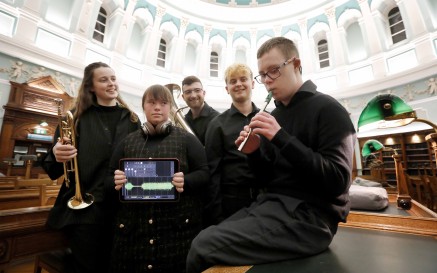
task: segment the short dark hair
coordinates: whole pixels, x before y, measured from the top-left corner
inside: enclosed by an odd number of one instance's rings
[[[182,82],[182,86],[186,85],[190,85],[196,82],[200,82],[198,83],[202,84],[201,80],[198,77],[194,76],[188,76],[184,78]]]
[[[299,58],[299,53],[297,48],[294,42],[291,40],[284,37],[275,37],[268,40],[261,45],[257,52],[257,59],[261,58],[264,54],[268,52],[274,48],[278,48],[282,53],[286,59],[288,59],[295,55],[295,57]]]

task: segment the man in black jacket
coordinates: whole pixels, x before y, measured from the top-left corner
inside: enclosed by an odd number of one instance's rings
[[[356,137],[355,130],[348,113],[340,103],[328,95],[318,92],[315,85],[310,81],[303,82],[301,74],[301,66],[297,48],[291,40],[281,37],[276,37],[265,42],[259,49],[257,54],[259,74],[255,79],[261,83],[272,93],[276,107],[271,114],[264,112],[258,113],[245,128],[235,142],[238,147],[248,135],[249,127],[253,130],[243,150],[247,154],[250,167],[263,182],[264,191],[249,208],[244,208],[216,226],[212,226],[202,231],[193,241],[187,260],[187,273],[196,273],[216,264],[238,265],[259,264],[303,257],[319,253],[327,249],[337,230],[338,222],[345,222],[350,208],[348,195],[351,179],[354,145]]]
[[[204,101],[205,95],[206,93],[200,80],[200,79],[195,76],[188,76],[183,79],[182,84],[182,97],[190,109],[185,116],[186,121],[200,141],[205,146],[205,136],[208,124],[212,121],[211,120],[220,113],[214,109],[210,106]]]

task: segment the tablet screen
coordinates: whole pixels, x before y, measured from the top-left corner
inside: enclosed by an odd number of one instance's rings
[[[175,158],[147,158],[149,159],[143,158],[129,159],[125,158],[120,160],[120,169],[124,171],[127,179],[127,181],[120,191],[120,197],[121,201],[150,201],[154,202],[159,201],[177,201],[179,197],[179,194],[171,183],[174,173],[179,171],[179,161]]]

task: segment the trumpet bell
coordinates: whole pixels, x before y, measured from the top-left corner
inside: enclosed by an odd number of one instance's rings
[[[81,209],[83,209],[89,206],[94,202],[94,196],[88,193],[85,193],[85,195],[81,200],[75,196],[71,197],[67,204],[69,208],[76,210]]]

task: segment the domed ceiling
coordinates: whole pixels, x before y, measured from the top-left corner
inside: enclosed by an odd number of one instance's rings
[[[201,1],[209,3],[214,4],[231,7],[258,7],[275,4],[288,1],[289,0],[201,0]]]
[[[181,16],[189,16],[192,21],[200,20],[217,24],[228,24],[252,26],[252,27],[265,26],[271,24],[279,24],[283,21],[289,22],[291,17],[295,17],[295,19],[305,18],[310,18],[324,13],[327,7],[341,4],[349,0],[340,0],[336,1],[330,0],[240,0],[184,0],[183,2],[171,0],[160,0],[155,3],[180,13]],[[156,2],[152,0],[149,2]]]

